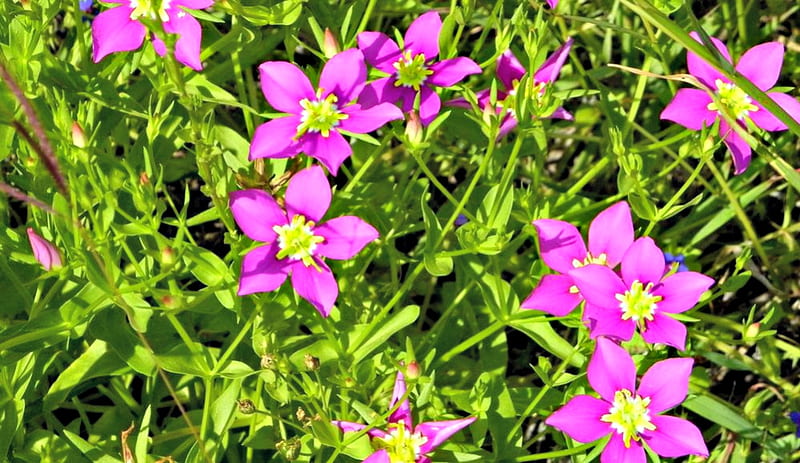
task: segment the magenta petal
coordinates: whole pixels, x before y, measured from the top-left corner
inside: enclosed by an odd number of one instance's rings
[[[665,261],[663,253],[650,237],[642,237],[633,242],[623,257],[621,271],[623,279],[628,286],[632,285],[636,280],[645,285],[649,283],[657,284],[663,276],[665,267]]]
[[[640,382],[637,394],[641,396],[650,398],[649,410],[652,415],[669,409],[683,402],[687,395],[689,379],[694,361],[690,358],[672,358],[657,362],[645,373]]]
[[[774,115],[765,109],[759,103],[752,101],[760,109],[749,113],[750,117],[757,126],[767,131],[777,131],[786,130],[787,126]],[[800,102],[796,99],[789,95],[777,92],[774,92],[766,94],[796,121],[800,122]]]
[[[120,5],[120,6],[106,10],[97,15],[92,24],[93,60],[95,64],[109,54],[122,51],[129,51],[137,49],[141,46],[147,33],[146,27],[137,21],[129,19],[133,10],[129,7]]]
[[[270,292],[280,287],[287,278],[289,261],[284,260],[276,260],[276,255],[278,251],[278,245],[274,243],[273,244],[257,247],[246,254],[243,259],[239,287],[237,294],[241,296],[258,292]]]
[[[315,307],[324,318],[328,316],[338,296],[338,285],[330,269],[324,262],[315,259],[316,263],[319,267],[319,270],[312,266],[306,266],[300,261],[296,261],[292,264],[291,277],[292,285],[297,293]]]
[[[443,421],[422,423],[416,426],[414,431],[419,433],[426,437],[427,441],[420,446],[420,453],[425,454],[430,452],[439,446],[450,437],[454,434],[475,421],[476,417],[469,417],[467,418]]]
[[[497,62],[496,74],[507,90],[510,90],[514,88],[514,81],[519,81],[527,72],[515,56],[510,49],[502,53]]]
[[[550,119],[561,119],[570,121],[574,120],[574,116],[569,112],[562,107],[559,107],[550,114],[547,118]]]
[[[538,285],[527,298],[521,304],[521,308],[539,310],[559,317],[568,315],[583,299],[579,293],[574,293],[570,290],[574,285],[572,279],[566,275],[545,275],[541,280]]]
[[[402,422],[407,430],[412,431],[413,429],[413,424],[410,405],[407,396],[400,404],[396,410],[390,415],[389,420],[390,423],[398,423]],[[396,379],[393,390],[392,398],[390,402],[390,408],[394,408],[398,401],[403,398],[407,391],[404,377],[401,372],[397,371]]]
[[[449,87],[459,82],[469,75],[482,73],[481,68],[472,59],[464,57],[458,57],[456,58],[436,62],[428,68],[434,73],[427,78],[426,83],[442,87]]]
[[[315,91],[306,75],[294,64],[283,61],[269,61],[261,64],[258,69],[260,74],[262,91],[267,101],[276,109],[283,112],[299,115],[303,111],[299,103],[303,99],[315,100]]]
[[[656,426],[656,430],[646,432],[643,437],[648,446],[659,455],[664,457],[673,458],[691,454],[707,457],[709,453],[701,432],[696,426],[687,420],[678,417],[658,415],[651,417],[651,422]]]
[[[254,189],[236,191],[230,192],[230,208],[235,220],[244,233],[251,239],[269,243],[275,240],[277,235],[273,228],[274,226],[287,224],[287,218],[285,213],[272,196],[263,191]]]
[[[27,235],[35,258],[42,266],[46,270],[50,270],[55,267],[62,267],[62,262],[60,254],[54,245],[36,233],[30,226],[27,230]]]
[[[192,16],[179,8],[172,8],[168,11],[169,21],[162,23],[166,32],[178,34],[179,37],[175,45],[175,56],[176,60],[189,67],[198,71],[202,70],[202,64],[200,58],[202,29],[200,23]]]
[[[599,213],[591,223],[588,235],[588,243],[589,251],[595,259],[602,254],[606,255],[608,266],[613,268],[622,261],[622,257],[633,242],[634,236],[633,225],[629,206],[627,202],[623,201],[611,206]]]
[[[500,139],[504,137],[515,128],[517,127],[518,123],[517,119],[513,115],[509,113],[501,123],[498,133],[497,138]]]
[[[367,75],[367,71],[362,52],[353,48],[341,52],[332,57],[324,66],[319,79],[319,88],[323,90],[323,96],[333,93],[338,99],[338,105],[341,107],[353,100],[360,94],[364,87]]]
[[[720,121],[719,130],[720,135],[731,154],[734,166],[734,174],[738,175],[744,172],[750,164],[752,154],[752,150],[748,143],[723,119]]]
[[[779,42],[767,42],[755,46],[751,48],[742,55],[736,65],[736,70],[748,79],[761,90],[765,91],[772,88],[779,78],[784,56],[784,46]]]
[[[574,397],[567,403],[548,417],[544,422],[548,425],[554,427],[565,433],[573,439],[583,443],[591,442],[601,438],[610,433],[612,429],[608,423],[603,422],[599,419],[609,412],[610,404],[600,399],[586,395],[579,395]]]
[[[427,125],[434,120],[439,113],[441,106],[441,101],[438,95],[431,88],[423,86],[420,91],[420,104],[419,113],[420,119],[423,125]]]
[[[652,294],[663,297],[657,304],[658,311],[670,313],[680,313],[691,309],[698,301],[701,295],[714,284],[714,280],[707,276],[696,272],[689,271],[676,273],[664,279],[662,283],[654,288]]]
[[[546,0],[547,3],[550,8],[551,9],[555,9],[558,4],[558,0]]]
[[[540,219],[532,222],[538,233],[541,254],[543,261],[551,268],[562,273],[566,273],[575,268],[574,261],[582,263],[587,256],[587,250],[582,237],[575,226],[567,222],[551,219]]]
[[[636,369],[633,360],[626,350],[607,338],[599,337],[597,341],[595,350],[587,367],[587,374],[588,380],[593,389],[607,402],[613,403],[616,392],[623,389],[630,391],[635,391]]]
[[[362,463],[391,463],[390,457],[386,449],[380,449],[367,457]]]
[[[332,420],[331,423],[339,428],[344,432],[356,432],[360,431],[366,427],[366,425],[359,423],[344,421],[336,420]]]
[[[322,168],[314,165],[296,173],[290,180],[285,193],[285,201],[287,214],[290,220],[296,215],[300,215],[314,222],[319,222],[325,214],[330,206],[332,194],[330,185]]]
[[[352,153],[352,148],[345,138],[337,130],[332,130],[327,138],[318,133],[312,133],[306,134],[303,138],[303,151],[321,162],[328,170],[331,174],[336,175],[340,166]]]
[[[614,271],[608,267],[596,264],[595,263],[569,271],[569,275],[572,279],[574,283],[579,289],[583,297],[590,303],[598,306],[604,309],[616,311],[621,315],[620,302],[616,297],[616,295],[625,293],[628,288]]]
[[[630,447],[626,447],[621,434],[614,432],[610,440],[602,452],[600,459],[601,463],[646,463],[647,459],[646,454],[641,442],[634,440],[630,440]]]
[[[604,336],[620,341],[626,341],[631,339],[636,329],[636,325],[634,321],[630,319],[624,321],[621,317],[622,313],[619,308],[605,308],[587,303],[584,310],[583,319],[588,322],[590,333],[590,338],[595,339],[599,337]]]
[[[408,28],[404,37],[404,51],[410,52],[411,57],[421,53],[425,56],[426,62],[434,59],[439,53],[439,39],[442,23],[438,12],[431,11],[420,16],[411,23]]]
[[[718,116],[717,112],[708,110],[707,106],[712,102],[711,98],[706,92],[696,89],[679,89],[673,99],[660,114],[660,119],[669,120],[692,130],[698,130],[712,125]]]
[[[274,119],[258,126],[254,134],[250,147],[248,159],[252,161],[259,158],[284,158],[294,156],[300,152],[300,143],[294,139],[297,132],[297,127],[300,123],[300,116],[288,116]]]
[[[708,63],[697,55],[691,52],[687,52],[687,64],[689,73],[698,78],[704,84],[711,89],[716,89],[715,80],[720,79],[724,82],[730,82],[721,73]],[[731,58],[726,46],[718,39],[711,37],[712,42],[729,63]],[[697,41],[702,43],[699,36],[695,31],[689,34]]]
[[[396,70],[393,65],[401,57],[401,53],[397,43],[383,33],[379,32],[366,31],[359,33],[357,39],[358,47],[362,52],[367,62],[374,67],[388,74],[394,74]]]
[[[390,121],[395,120],[400,120],[404,118],[402,111],[392,103],[380,103],[366,109],[354,108],[357,104],[346,108],[342,111],[348,115],[348,118],[341,121],[339,128],[346,131],[356,133],[366,133],[371,132],[381,127]]]
[[[358,102],[362,109],[370,108],[378,104],[385,103],[394,104],[401,98],[403,93],[401,89],[395,86],[395,78],[391,77],[386,77],[371,82],[366,85],[358,98]]]
[[[558,77],[571,49],[574,40],[570,37],[566,42],[553,53],[546,60],[536,72],[534,76],[534,82],[537,84],[554,82]]]
[[[325,241],[319,244],[316,253],[322,256],[333,259],[350,259],[362,250],[365,246],[379,237],[378,231],[373,227],[358,217],[352,216],[342,216],[330,220],[314,229],[316,235],[323,237]]]
[[[653,321],[646,321],[646,328],[641,332],[643,339],[647,342],[652,344],[659,343],[671,346],[681,351],[685,350],[685,343],[687,331],[685,325],[681,322],[672,318],[669,315],[656,312],[653,316]]]

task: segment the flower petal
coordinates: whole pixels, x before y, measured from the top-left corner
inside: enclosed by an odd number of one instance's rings
[[[254,240],[269,243],[275,240],[277,235],[273,228],[277,225],[284,225],[288,223],[286,214],[273,197],[264,191],[252,189],[231,192],[229,206],[236,222],[247,237]]]
[[[239,284],[239,288],[237,294],[241,296],[259,292],[270,292],[280,287],[286,279],[289,272],[288,261],[284,260],[277,260],[276,255],[278,251],[278,247],[276,243],[258,247],[248,252],[243,259]]]
[[[757,102],[752,101],[760,109],[749,113],[750,117],[757,126],[767,131],[777,131],[786,130],[788,127],[773,114],[765,109]],[[789,114],[796,121],[800,122],[800,102],[791,96],[783,93],[775,92],[766,94]]]
[[[600,212],[590,224],[588,235],[588,243],[589,251],[595,259],[602,254],[606,255],[608,266],[612,268],[622,261],[623,256],[634,240],[634,230],[629,206],[627,202],[623,201],[615,204]]]
[[[593,304],[587,303],[584,309],[583,318],[588,324],[590,332],[590,338],[595,339],[601,336],[608,337],[617,341],[626,341],[631,339],[636,329],[636,323],[631,319],[625,320],[621,318],[622,313],[620,309],[608,308],[604,308]]]
[[[348,422],[349,421],[332,420],[331,423],[336,426],[340,428],[344,432],[357,432],[367,427],[366,425],[360,423]],[[384,431],[376,428],[370,428],[367,432],[368,435],[373,438],[384,438],[389,434]]]
[[[325,263],[320,260],[315,259],[316,263],[319,267],[319,270],[312,266],[306,266],[300,261],[295,261],[292,265],[292,271],[291,279],[292,285],[297,293],[299,295],[313,305],[320,313],[324,317],[328,316],[338,296],[338,285],[330,269]]]
[[[363,53],[359,50],[354,48],[337,53],[325,64],[320,75],[319,88],[323,90],[323,96],[333,93],[338,99],[338,106],[342,107],[356,98],[364,88],[367,76],[367,71]]]
[[[316,253],[325,257],[333,259],[350,259],[363,249],[366,245],[378,238],[379,234],[377,230],[359,217],[351,216],[342,216],[330,220],[316,227],[313,233],[326,239],[318,245]]]
[[[541,257],[550,268],[562,273],[566,273],[575,268],[573,261],[583,262],[587,255],[587,250],[581,234],[575,226],[565,221],[550,219],[540,219],[532,221],[538,233]]]
[[[381,103],[362,110],[355,105],[342,109],[349,117],[342,120],[339,127],[342,130],[355,133],[368,133],[374,131],[393,120],[400,120],[404,118],[402,111],[397,106],[392,103]]]
[[[413,423],[410,405],[407,397],[400,404],[397,409],[390,416],[388,421],[391,423],[399,423],[402,421],[408,431],[413,431]],[[398,370],[393,390],[392,398],[390,402],[390,409],[394,408],[398,401],[405,395],[407,390],[405,380],[403,374]]]
[[[697,272],[687,271],[673,274],[668,277],[660,284],[656,286],[652,292],[654,295],[661,296],[662,300],[657,303],[657,310],[662,312],[673,313],[680,313],[691,309],[698,301],[701,295],[715,283],[712,278]]]
[[[290,180],[285,193],[285,201],[287,214],[290,220],[296,215],[301,215],[310,220],[318,223],[325,214],[330,206],[332,193],[330,185],[322,168],[314,165],[296,173]]]
[[[651,366],[641,379],[637,393],[641,396],[650,398],[649,410],[651,415],[656,414],[674,407],[682,402],[686,397],[688,390],[688,384],[694,362],[693,358],[671,358],[657,362]]]
[[[610,433],[612,429],[609,424],[600,420],[602,416],[608,413],[611,405],[606,401],[586,395],[577,395],[559,409],[553,413],[545,420],[545,424],[556,428],[563,432],[573,439],[583,443],[591,442],[601,438]]]
[[[310,133],[303,137],[303,151],[321,162],[328,170],[331,174],[336,175],[340,166],[352,153],[352,148],[345,138],[337,130],[332,130],[327,138],[318,133]]]
[[[558,77],[571,49],[574,40],[570,38],[553,53],[546,60],[534,74],[534,82],[537,84],[554,82]]]
[[[591,264],[570,271],[569,275],[587,302],[607,310],[618,311],[621,315],[620,302],[616,297],[616,295],[625,293],[628,288],[614,271],[610,268],[606,266],[595,264]]]
[[[403,94],[402,90],[393,84],[397,80],[393,77],[387,77],[378,79],[367,84],[362,91],[358,98],[358,102],[363,110],[369,108],[381,103],[385,103],[394,104],[401,98]]]
[[[631,392],[635,391],[636,369],[633,360],[626,350],[608,338],[600,337],[597,341],[595,350],[587,367],[587,378],[593,389],[607,402],[613,403],[615,394],[619,390],[625,389]]]
[[[427,441],[420,446],[420,453],[425,454],[430,452],[439,446],[450,437],[454,434],[475,421],[477,417],[467,417],[467,418],[443,421],[422,423],[416,426],[414,431],[421,434],[427,438]]]
[[[27,235],[35,258],[42,266],[46,270],[50,270],[55,267],[62,267],[62,262],[61,257],[59,252],[53,244],[36,233],[30,226],[27,230]]]
[[[559,119],[571,121],[574,120],[574,116],[569,112],[562,107],[559,107],[551,113],[546,119]]]
[[[278,111],[294,114],[301,114],[302,108],[299,103],[302,99],[315,99],[315,91],[306,75],[294,64],[283,61],[270,61],[262,63],[258,68],[260,75],[262,91],[267,101]]]
[[[748,79],[761,90],[765,91],[772,88],[776,83],[780,75],[782,65],[784,56],[784,46],[779,42],[767,42],[755,46],[746,51],[740,58],[736,65],[736,70]]]
[[[626,447],[621,435],[615,432],[603,451],[600,459],[601,463],[647,463],[645,451],[642,445],[639,441],[631,440],[630,447]]]
[[[366,31],[358,34],[357,40],[359,49],[361,50],[367,63],[384,72],[390,74],[394,74],[396,70],[393,65],[399,60],[402,55],[397,43],[390,38],[386,34],[379,32]]]
[[[443,87],[450,87],[463,80],[466,76],[474,74],[479,74],[483,71],[472,59],[464,57],[459,57],[451,59],[443,60],[433,64],[428,68],[433,72],[426,81],[427,84]]]
[[[643,339],[647,342],[652,344],[659,343],[671,346],[681,351],[685,350],[685,343],[687,331],[685,325],[681,322],[672,318],[666,314],[656,312],[653,316],[653,321],[646,321],[646,328],[641,332]]]
[[[422,53],[425,57],[427,62],[437,57],[439,53],[439,39],[442,23],[438,12],[431,11],[420,16],[409,25],[404,37],[404,51],[410,52],[412,58],[416,55]]]
[[[518,81],[525,75],[527,71],[518,60],[511,50],[509,49],[504,52],[501,55],[497,60],[496,74],[507,90],[513,89],[515,80]]]
[[[168,33],[174,33],[179,35],[178,39],[175,45],[175,56],[176,60],[193,69],[199,71],[203,68],[200,58],[202,29],[200,23],[191,15],[179,8],[172,8],[168,10],[169,21],[163,23],[164,30]]]
[[[709,453],[701,432],[696,426],[687,420],[678,417],[658,415],[651,417],[651,421],[657,428],[653,431],[647,431],[643,435],[643,439],[651,449],[661,456],[671,458],[692,454],[707,457]]]
[[[642,237],[633,242],[623,257],[622,262],[621,271],[623,279],[628,286],[632,285],[634,281],[638,281],[645,285],[649,283],[657,284],[663,276],[665,267],[665,261],[663,253],[650,237]]]
[[[391,463],[390,457],[386,449],[380,449],[367,457],[362,463]]]
[[[441,101],[437,93],[433,91],[430,87],[423,86],[420,90],[420,104],[419,113],[420,119],[423,125],[427,125],[434,120],[439,113],[441,106]]]
[[[509,133],[515,128],[517,127],[518,123],[517,119],[513,115],[509,113],[501,123],[498,133],[497,138],[498,140],[504,137]]]
[[[252,160],[260,158],[281,158],[292,157],[300,152],[301,144],[294,139],[297,132],[297,127],[300,123],[300,116],[288,116],[273,119],[262,124],[257,127],[252,140],[250,147],[248,159]]]
[[[141,46],[147,33],[146,27],[137,21],[129,19],[133,9],[121,5],[102,12],[96,16],[92,24],[93,62],[97,63],[107,55],[115,52],[136,50]]]
[[[752,154],[752,150],[748,143],[723,119],[720,121],[719,130],[720,135],[731,154],[733,160],[734,170],[734,174],[738,175],[744,172],[750,164]]]
[[[565,316],[569,313],[581,302],[582,298],[579,293],[575,293],[570,290],[574,285],[573,279],[566,275],[545,275],[541,280],[538,285],[527,298],[521,304],[521,308],[539,310],[558,317]]]
[[[691,52],[687,52],[687,66],[690,74],[696,77],[710,89],[716,89],[715,80],[720,79],[725,82],[730,81],[725,77],[711,65],[697,55]],[[716,38],[711,37],[712,42],[719,51],[728,62],[732,62],[730,55],[725,44]],[[689,33],[694,39],[702,44],[699,34],[696,32]]]
[[[693,130],[701,130],[704,126],[708,127],[712,125],[718,116],[717,112],[708,110],[708,106],[712,101],[711,97],[704,91],[696,89],[679,89],[673,99],[660,114],[660,119],[672,121],[680,125]]]

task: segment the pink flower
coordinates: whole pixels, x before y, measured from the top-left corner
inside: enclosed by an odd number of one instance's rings
[[[622,258],[621,277],[608,267],[601,265],[589,265],[570,271],[569,275],[586,300],[584,316],[590,323],[591,337],[610,336],[620,340],[630,340],[637,326],[645,342],[666,344],[681,350],[685,349],[686,327],[668,314],[686,312],[697,303],[700,297],[715,282],[711,277],[692,271],[675,273],[664,278],[665,268],[664,254],[649,237],[641,237],[633,243]]]
[[[475,417],[443,421],[421,423],[414,427],[409,402],[406,397],[390,416],[388,430],[371,428],[366,432],[372,439],[373,446],[378,449],[363,461],[366,463],[388,463],[401,462],[430,463],[430,459],[427,455],[458,431],[475,421]],[[394,409],[397,403],[406,393],[406,385],[402,373],[398,372],[389,409]],[[368,427],[363,424],[345,421],[334,420],[333,423],[345,432],[356,432]]]
[[[647,461],[644,445],[662,457],[674,458],[691,454],[708,457],[709,453],[700,430],[693,424],[685,419],[658,414],[682,403],[688,393],[688,383],[693,363],[692,358],[672,358],[655,363],[644,375],[636,388],[636,368],[632,358],[625,350],[610,340],[600,337],[597,342],[596,349],[589,363],[587,376],[590,385],[600,395],[600,399],[587,395],[574,396],[569,402],[546,419],[545,423],[560,430],[579,442],[588,443],[612,434],[601,455],[601,463],[643,463]]]
[[[31,228],[27,228],[27,234],[34,256],[39,263],[43,266],[45,270],[50,270],[62,266],[62,262],[60,254],[56,247],[50,242],[40,236]]]
[[[404,118],[402,112],[392,104],[381,104],[365,109],[355,101],[365,85],[367,72],[363,54],[358,49],[349,49],[335,55],[323,67],[319,81],[319,87],[315,90],[307,76],[294,64],[281,61],[265,62],[260,65],[261,87],[267,101],[276,109],[290,114],[264,123],[256,129],[250,149],[249,158],[281,158],[292,157],[302,151],[319,160],[331,173],[336,174],[343,161],[352,154],[352,148],[340,132],[367,133],[375,130],[390,121]]]
[[[368,244],[378,238],[378,233],[372,226],[355,216],[342,216],[318,224],[330,206],[331,198],[331,189],[323,170],[318,166],[312,166],[297,173],[290,179],[285,195],[286,211],[282,209],[273,197],[263,191],[254,189],[231,192],[230,208],[236,221],[247,237],[265,244],[248,252],[243,259],[238,295],[245,295],[258,292],[270,292],[281,286],[290,274],[294,291],[307,300],[324,316],[328,315],[338,296],[338,288],[335,278],[322,258],[341,259],[350,259]]]
[[[718,102],[714,101],[706,91],[697,89],[680,89],[670,103],[662,112],[660,117],[677,123],[689,129],[696,130],[711,126],[719,118],[719,133],[732,155],[736,174],[742,174],[749,165],[751,157],[751,148],[743,138],[733,130],[726,119],[722,118],[718,104],[724,105],[740,127],[748,129],[747,120],[751,121],[757,126],[766,131],[777,131],[786,130],[787,126],[731,82],[725,76],[695,54],[687,52],[687,62],[689,73],[696,77],[709,91],[716,94]],[[769,42],[755,46],[743,54],[735,66],[736,71],[748,79],[759,89],[766,92],[774,86],[779,77],[784,55],[784,46],[778,42]],[[767,92],[769,97],[796,120],[800,121],[800,102],[786,94],[778,92]],[[715,37],[711,39],[719,51],[728,61],[733,62],[725,45]],[[700,41],[699,35],[695,32],[690,33],[694,39]]]
[[[516,102],[519,90],[518,85],[527,72],[510,50],[506,50],[497,60],[497,76],[504,88],[497,91],[497,111],[503,118],[497,138],[502,138],[517,126],[518,122],[515,113]],[[547,59],[534,74],[531,84],[533,88],[532,96],[538,97],[544,94],[546,87],[557,79],[566,60],[574,40],[570,38],[551,55]],[[486,89],[477,92],[478,103],[481,109],[487,108],[490,104],[490,90]],[[562,107],[558,107],[547,118],[572,120],[573,116]],[[470,108],[469,103],[462,98],[449,101],[447,105]]]
[[[460,57],[433,62],[439,53],[439,40],[442,24],[438,12],[432,11],[420,16],[410,24],[404,37],[404,45],[403,49],[384,33],[367,31],[360,33],[357,38],[359,47],[363,52],[367,62],[390,76],[373,81],[366,86],[359,100],[365,105],[372,105],[377,103],[402,101],[403,113],[413,110],[415,98],[419,94],[419,116],[424,125],[429,124],[439,113],[442,101],[433,89],[434,86],[449,87],[464,79],[468,75],[481,73],[480,67],[472,59]]]
[[[578,229],[568,222],[550,219],[540,219],[533,222],[537,230],[542,258],[547,265],[561,274],[545,275],[527,299],[521,303],[521,308],[541,310],[556,316],[566,316],[584,299],[568,273],[577,268],[590,264],[600,264],[612,269],[618,265],[634,238],[633,222],[627,202],[619,202],[600,212],[590,224],[588,239],[589,243],[588,250]]]
[[[551,9],[555,9],[558,3],[558,0],[546,0],[547,3],[550,8]]]
[[[179,35],[175,47],[175,56],[178,61],[195,70],[203,70],[200,59],[201,27],[197,20],[183,9],[203,9],[212,5],[214,0],[113,0],[108,3],[115,3],[120,5],[99,14],[92,23],[93,51],[93,62],[98,62],[108,55],[115,52],[136,50],[141,46],[148,32],[146,26],[139,20],[152,21],[161,21],[165,32]],[[153,44],[156,51],[161,57],[167,52],[164,42],[153,35]]]

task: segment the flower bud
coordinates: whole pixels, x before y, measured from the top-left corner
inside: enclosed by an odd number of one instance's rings
[[[165,268],[170,268],[175,264],[176,260],[174,250],[170,247],[164,247],[161,252],[161,265]]]
[[[419,364],[415,361],[410,361],[406,367],[405,375],[406,379],[411,380],[415,380],[419,378],[421,373],[421,369]]]
[[[250,415],[256,412],[255,404],[249,399],[242,399],[237,401],[237,405],[240,413],[247,415]]]
[[[60,254],[57,248],[51,243],[39,235],[31,228],[27,228],[27,233],[34,256],[39,263],[48,271],[62,266],[62,262]]]
[[[298,421],[303,422],[304,422],[309,419],[309,418],[306,412],[302,407],[298,407],[298,408],[296,412],[296,417]]]
[[[71,128],[71,132],[73,144],[78,148],[82,148],[86,147],[87,142],[85,134],[81,126],[77,122],[73,121]]]
[[[287,440],[283,440],[276,443],[276,449],[289,461],[294,461],[299,457],[302,444],[298,438],[294,437]]]
[[[309,354],[304,354],[304,364],[307,369],[311,371],[317,371],[320,366],[320,360],[316,357]]]
[[[414,145],[419,144],[423,139],[423,127],[421,121],[417,112],[413,110],[407,113],[407,121],[405,131],[405,135],[410,143]]]
[[[260,366],[264,369],[271,370],[275,370],[277,367],[277,359],[278,361],[277,355],[270,353],[266,353],[261,356]]]
[[[330,59],[335,55],[340,52],[340,47],[338,41],[333,33],[330,28],[326,28],[324,32],[324,37],[322,46],[322,50],[326,58]]]

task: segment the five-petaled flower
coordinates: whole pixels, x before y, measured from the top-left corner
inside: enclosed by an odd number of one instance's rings
[[[27,230],[27,234],[35,259],[42,265],[45,270],[49,270],[62,266],[62,260],[59,251],[53,244],[36,233],[30,226]]]
[[[244,256],[238,294],[243,295],[259,292],[270,292],[281,286],[289,275],[295,291],[309,302],[324,316],[328,315],[338,296],[338,286],[331,271],[322,258],[341,259],[350,259],[368,244],[378,238],[379,234],[372,226],[356,216],[341,216],[319,224],[329,207],[331,200],[331,189],[323,170],[318,166],[313,166],[296,173],[290,180],[285,193],[285,211],[280,207],[275,199],[264,191],[254,189],[231,192],[230,206],[236,222],[248,238],[266,243],[250,251]]]
[[[214,0],[115,0],[110,2],[119,5],[97,15],[92,24],[93,50],[93,61],[98,62],[110,53],[135,50],[141,46],[148,32],[147,27],[140,21],[160,21],[165,32],[178,35],[175,47],[175,59],[194,70],[203,70],[200,59],[201,27],[198,21],[183,9],[203,9],[212,5]],[[166,46],[162,40],[153,35],[153,45],[157,53],[163,57],[166,53]]]
[[[570,271],[569,275],[585,299],[584,319],[589,321],[591,337],[607,336],[622,340],[630,340],[637,326],[645,342],[666,344],[681,350],[685,349],[686,328],[683,324],[669,315],[689,310],[697,303],[700,297],[715,282],[711,277],[692,271],[674,273],[664,278],[665,268],[664,254],[649,237],[642,237],[633,242],[622,258],[621,277],[607,266],[592,264]]]
[[[471,58],[459,57],[433,62],[439,53],[439,39],[442,23],[438,13],[433,11],[421,15],[410,24],[406,32],[402,49],[384,33],[369,31],[360,33],[357,38],[358,46],[363,52],[368,63],[389,76],[375,80],[366,86],[359,101],[366,106],[386,102],[394,103],[402,99],[403,112],[408,112],[414,109],[415,98],[419,95],[419,116],[424,125],[429,124],[439,113],[442,102],[432,86],[451,87],[469,75],[481,73],[480,67]]]
[[[376,451],[364,460],[364,463],[430,463],[431,459],[427,455],[458,431],[475,421],[476,417],[471,417],[452,420],[421,423],[414,426],[412,421],[411,410],[406,393],[406,385],[402,373],[398,372],[389,409],[394,409],[388,419],[388,430],[369,428],[366,432],[371,438]],[[353,422],[334,420],[333,424],[346,432],[357,432],[369,427],[367,425]]]
[[[589,228],[588,249],[579,231],[574,225],[560,220],[548,219],[535,220],[533,224],[537,230],[542,258],[547,265],[561,274],[546,274],[527,299],[521,303],[521,308],[541,310],[556,316],[565,316],[575,308],[583,299],[579,290],[568,273],[574,269],[590,264],[600,264],[612,269],[620,263],[629,246],[633,243],[634,233],[630,209],[627,202],[619,202],[599,213],[592,221]]]
[[[742,174],[749,165],[751,157],[751,147],[731,126],[728,120],[723,117],[719,105],[723,105],[729,114],[741,128],[748,129],[748,120],[765,131],[784,131],[788,127],[717,70],[694,53],[687,52],[687,64],[689,73],[696,77],[707,90],[691,89],[679,89],[674,98],[662,112],[660,117],[677,123],[692,130],[698,130],[712,125],[719,118],[719,133],[732,155],[735,174]],[[735,66],[736,71],[749,80],[759,89],[766,92],[774,86],[780,75],[784,54],[784,46],[778,42],[768,42],[753,47],[743,54]],[[800,102],[786,94],[778,92],[770,92],[766,94],[777,104],[796,120],[800,122]],[[712,38],[712,42],[727,61],[732,62],[729,52],[725,45],[716,38]],[[691,32],[692,37],[700,41],[699,35],[695,32]],[[709,92],[715,94],[715,99],[710,96]]]
[[[267,101],[276,109],[290,114],[264,123],[256,129],[250,149],[249,158],[287,158],[303,152],[319,160],[331,173],[336,174],[343,161],[352,154],[352,148],[340,132],[367,133],[375,130],[392,120],[403,119],[403,114],[397,107],[389,103],[375,105],[366,109],[355,101],[365,85],[367,72],[363,54],[358,49],[349,49],[335,55],[323,67],[319,80],[319,87],[315,90],[308,78],[295,64],[282,61],[265,62],[260,65],[261,87]]]
[[[644,444],[660,456],[672,458],[688,455],[709,456],[701,431],[686,419],[658,414],[682,403],[688,393],[688,383],[693,363],[692,358],[672,358],[655,363],[644,375],[636,388],[636,369],[633,359],[624,349],[608,339],[600,337],[589,364],[587,374],[589,383],[600,396],[578,395],[546,419],[545,423],[560,430],[579,442],[588,443],[612,434],[601,455],[601,463],[643,463],[647,461]]]

